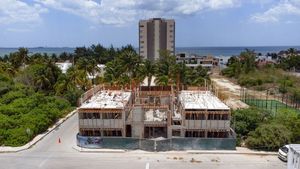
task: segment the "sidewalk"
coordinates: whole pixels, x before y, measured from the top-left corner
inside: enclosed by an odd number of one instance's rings
[[[0,153],[8,153],[19,152],[30,148],[50,133],[55,129],[61,125],[64,122],[72,116],[77,112],[77,109],[75,109],[66,116],[65,117],[58,120],[52,127],[48,128],[46,132],[43,133],[38,135],[34,138],[28,143],[24,145],[19,147],[1,146],[0,147]]]
[[[137,153],[141,154],[158,153],[172,154],[176,153],[176,154],[180,153],[185,154],[229,154],[248,155],[277,155],[277,153],[275,152],[257,151],[242,147],[236,147],[236,150],[196,150],[176,151],[167,151],[155,152],[139,150],[134,150],[114,149],[92,149],[82,148],[76,145],[72,147],[72,148],[79,152],[84,153]]]
[[[243,147],[236,147],[236,150],[191,150],[187,151],[187,153],[192,154],[236,154],[253,155],[277,155],[277,152],[273,152],[261,151],[251,150],[247,148]]]
[[[80,147],[76,145],[75,146],[71,147],[75,150],[79,152],[86,153],[125,153],[126,151],[127,150],[119,149],[89,149]]]

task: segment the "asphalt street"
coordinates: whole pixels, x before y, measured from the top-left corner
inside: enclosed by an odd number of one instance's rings
[[[79,152],[72,148],[76,142],[76,134],[78,130],[78,118],[76,114],[61,125],[60,127],[53,131],[31,148],[31,149],[16,153],[0,153],[0,169],[36,169],[40,168],[45,169],[100,169],[178,169],[228,169],[285,169],[287,165],[274,156],[250,155],[226,154],[188,154],[184,152],[162,152],[158,153],[138,151],[132,151],[124,153],[85,153]],[[59,144],[59,138],[61,142]]]

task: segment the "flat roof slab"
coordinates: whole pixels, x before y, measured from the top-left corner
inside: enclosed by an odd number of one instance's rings
[[[123,109],[126,105],[128,102],[131,95],[131,92],[129,91],[110,91],[106,90],[104,91],[100,91],[93,96],[92,97],[92,98],[83,103],[81,107],[79,108],[88,109]]]
[[[181,91],[179,95],[179,99],[185,110],[186,109],[192,109],[211,110],[229,110],[231,109],[218,98],[212,93],[209,91],[191,91],[183,90],[185,91]]]

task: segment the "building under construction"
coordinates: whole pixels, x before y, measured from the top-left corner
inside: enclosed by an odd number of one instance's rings
[[[79,115],[79,136],[85,136],[110,137],[143,139],[164,138],[168,139],[177,138],[225,138],[232,137],[230,125],[230,108],[218,99],[212,92],[205,90],[185,90],[174,92],[170,86],[140,86],[139,91],[111,90],[99,90],[89,99],[82,104],[78,111]]]
[[[111,91],[101,90],[98,92],[84,103],[80,107],[78,112],[79,118],[79,134],[83,136],[91,136],[112,137],[126,137],[126,122],[125,120],[131,110],[133,98],[132,97],[132,93],[128,91]]]

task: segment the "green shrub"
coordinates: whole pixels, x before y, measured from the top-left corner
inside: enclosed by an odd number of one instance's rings
[[[7,137],[5,141],[4,140],[4,145],[7,146],[20,146],[25,144],[31,140],[30,135],[26,133],[26,129],[28,129],[24,127],[20,127],[18,128],[8,129],[7,132]]]
[[[26,95],[23,91],[11,91],[2,96],[1,100],[0,101],[0,102],[4,104],[8,104],[14,100],[18,98],[22,98],[27,96]]]
[[[258,79],[254,77],[250,77],[245,75],[246,76],[242,76],[238,79],[238,83],[242,86],[250,87],[254,86],[258,86],[263,84],[263,81],[260,79]]]
[[[259,109],[254,108],[250,108],[248,109],[236,110],[232,112],[232,117],[231,122],[234,127],[235,127],[235,131],[238,135],[243,136],[247,136],[248,133],[256,129],[258,125],[266,121],[270,118],[270,113]]]
[[[265,86],[259,86],[255,87],[255,90],[259,91],[263,91],[267,89],[266,88]]]
[[[254,149],[267,150],[276,150],[283,145],[287,144],[291,142],[292,134],[290,130],[285,126],[284,125],[271,123],[272,124],[264,124],[255,129],[255,131],[250,132],[248,137],[246,140],[246,145],[250,148]]]
[[[15,146],[19,146],[25,144],[38,134],[46,131],[49,126],[56,122],[58,118],[62,117],[71,106],[69,102],[65,99],[53,96],[47,96],[41,93],[35,92],[29,88],[22,88],[25,86],[15,86],[11,91],[6,94],[0,99],[0,103],[3,102],[0,106],[0,145]],[[25,132],[28,129],[30,129],[30,133]]]
[[[224,75],[228,77],[234,77],[235,75],[235,73],[234,68],[230,67],[226,67],[228,68],[223,69],[221,73],[223,74],[221,75]]]
[[[272,119],[270,119],[270,122],[276,124],[281,124],[285,126],[289,130],[292,132],[292,136],[291,141],[294,142],[300,141],[300,114],[296,111],[294,111],[290,109],[280,109]]]
[[[83,92],[82,90],[76,89],[77,90],[68,91],[65,93],[64,98],[65,98],[70,102],[72,106],[77,106],[77,102]]]

